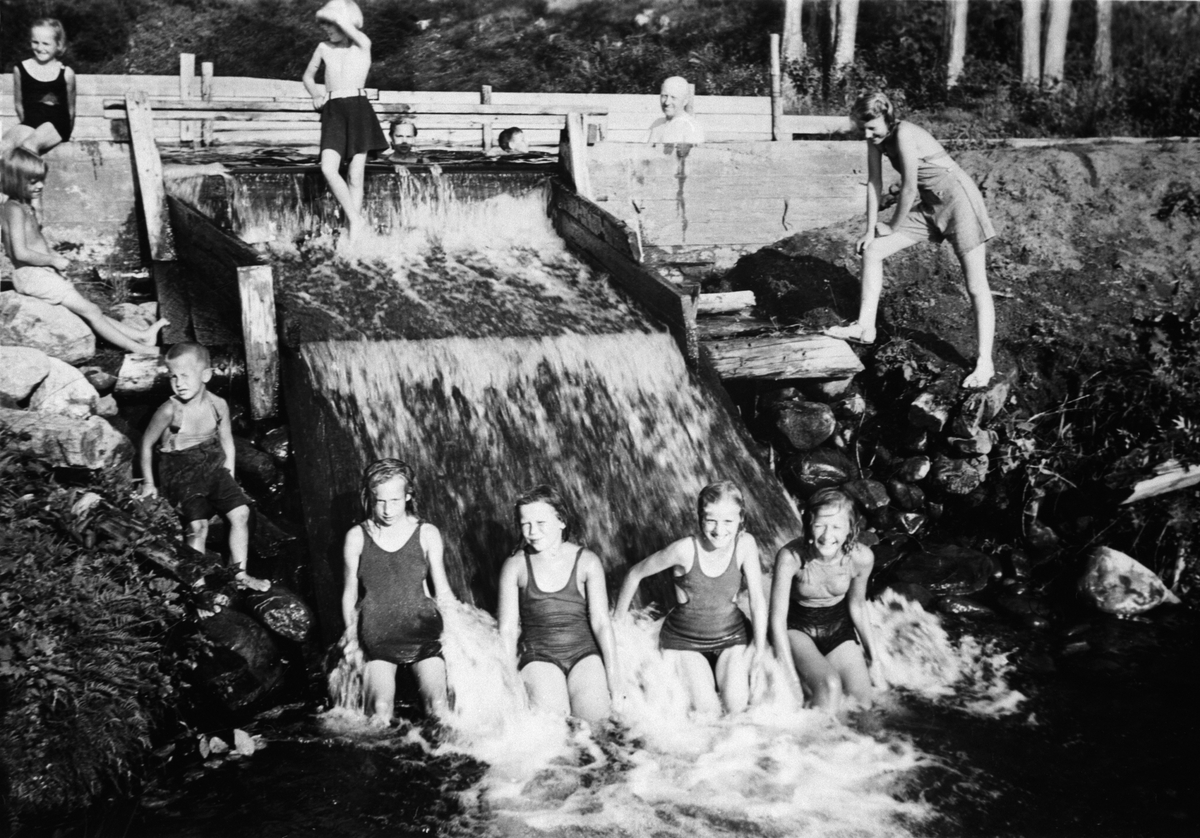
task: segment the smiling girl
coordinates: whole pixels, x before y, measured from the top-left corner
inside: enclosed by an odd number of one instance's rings
[[[15,111],[20,123],[5,140],[5,149],[21,145],[40,155],[71,138],[75,119],[76,81],[74,72],[59,60],[67,45],[63,25],[56,19],[42,18],[33,23],[30,30],[31,57],[15,65],[13,72],[13,90]]]

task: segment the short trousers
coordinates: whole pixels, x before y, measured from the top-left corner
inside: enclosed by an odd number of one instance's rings
[[[970,252],[996,235],[981,194],[972,179],[955,164],[951,163],[940,176],[919,187],[920,201],[892,231],[915,241],[929,241],[936,244],[947,239],[960,257]]]
[[[178,509],[184,522],[209,519],[214,514],[226,515],[232,510],[242,506],[249,506],[249,500],[224,465],[224,453],[216,439],[178,451],[160,451],[159,480],[165,498]]]
[[[72,283],[53,269],[40,266],[26,266],[15,269],[13,280],[15,290],[19,293],[42,300],[51,304],[60,305],[69,293],[75,289]]]
[[[352,96],[343,98],[329,99],[321,109],[321,132],[320,147],[322,151],[328,149],[337,152],[345,162],[359,154],[388,149],[389,145],[382,131],[379,120],[366,96]]]
[[[844,642],[859,642],[849,611],[848,603],[844,597],[840,602],[830,606],[820,607],[804,606],[791,599],[788,611],[787,628],[807,634],[813,641],[818,651],[826,656]]]

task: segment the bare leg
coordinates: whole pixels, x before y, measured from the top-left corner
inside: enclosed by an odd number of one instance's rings
[[[857,321],[846,326],[827,329],[824,333],[832,337],[868,343],[873,343],[876,337],[876,323],[883,282],[883,261],[888,257],[918,242],[897,232],[891,235],[873,239],[864,248],[862,256],[860,309]]]
[[[106,341],[128,352],[140,354],[159,354],[156,346],[135,340],[126,334],[117,321],[104,315],[97,305],[84,297],[73,289],[63,298],[62,305],[85,320],[96,334]]]
[[[352,232],[357,229],[359,221],[358,213],[354,200],[347,183],[340,174],[341,155],[330,149],[322,149],[320,160],[320,167],[332,193],[342,209]]]
[[[721,705],[717,692],[713,672],[706,659],[699,652],[676,650],[663,650],[664,658],[673,665],[687,689],[692,709],[704,715],[720,715]]]
[[[995,309],[986,274],[986,244],[982,243],[964,255],[960,253],[960,262],[974,310],[976,322],[978,353],[975,370],[963,380],[963,388],[981,388],[986,386],[995,373],[992,357],[995,332]]]
[[[537,710],[550,712],[565,716],[571,715],[570,697],[566,679],[557,665],[542,661],[534,661],[522,668],[520,674],[525,684],[531,706]]]
[[[433,717],[443,717],[449,708],[446,669],[444,660],[438,656],[415,662],[412,666],[418,685],[426,715]]]
[[[365,670],[365,683],[367,695],[367,710],[376,719],[386,723],[393,718],[397,668],[395,664],[382,660],[372,660],[367,662]]]
[[[805,633],[789,629],[788,635],[795,664],[802,684],[814,707],[836,713],[840,707],[842,695],[841,676],[831,663],[820,653],[812,639]]]
[[[749,686],[749,667],[751,659],[751,646],[739,646],[725,649],[718,658],[715,674],[722,702],[727,713],[736,713],[748,707],[750,695]]]
[[[365,221],[362,211],[364,196],[366,153],[354,155],[348,165],[348,189],[354,210],[349,222],[349,235],[351,240],[355,240],[361,234]]]
[[[865,706],[871,704],[875,695],[862,648],[859,644],[846,640],[828,653],[827,660],[839,674],[843,692]]]
[[[161,318],[145,329],[140,329],[115,318],[109,318],[123,334],[136,341],[153,346],[156,344],[158,335],[162,328],[169,324],[168,320]]]
[[[209,524],[208,519],[199,519],[187,522],[187,529],[186,542],[188,546],[200,553],[206,552],[206,546]]]
[[[250,511],[248,506],[242,505],[230,511],[227,515],[229,526],[229,545],[231,560],[235,568],[240,569],[240,573],[246,573],[237,577],[237,582],[240,587],[246,587],[260,591],[267,591],[271,586],[271,581],[253,577],[245,572],[248,564],[249,525]]]
[[[30,140],[35,136],[35,129],[26,125],[18,124],[6,133],[0,143],[0,152],[6,154],[14,148],[23,146],[28,147]]]
[[[39,155],[43,155],[63,142],[61,135],[52,123],[47,122],[37,127],[29,138],[28,137],[20,144]]]
[[[607,719],[611,713],[611,697],[602,659],[599,655],[591,655],[576,663],[568,675],[567,684],[570,697],[570,705],[573,715],[594,725]]]

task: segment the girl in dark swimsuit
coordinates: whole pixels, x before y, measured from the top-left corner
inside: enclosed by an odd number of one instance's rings
[[[505,561],[499,580],[499,629],[504,646],[518,661],[518,667],[533,707],[576,717],[593,724],[607,718],[611,711],[611,693],[616,684],[615,641],[609,615],[604,567],[594,552],[564,540],[571,517],[562,498],[549,486],[539,485],[517,499],[514,511],[523,542],[522,547]]]
[[[56,19],[44,18],[34,22],[30,29],[30,45],[33,56],[14,66],[13,75],[14,106],[20,124],[5,138],[5,151],[12,147],[23,146],[40,155],[71,138],[75,119],[76,80],[74,72],[59,60],[66,47],[64,28]]]
[[[618,616],[627,613],[642,579],[672,568],[678,604],[666,617],[660,635],[660,646],[688,688],[693,709],[709,713],[740,711],[748,705],[750,694],[750,674],[757,669],[766,649],[767,615],[757,544],[753,536],[743,531],[743,500],[741,492],[732,482],[724,481],[705,486],[697,501],[700,535],[680,539],[633,566],[624,581],[616,608]],[[735,600],[744,583],[748,591],[751,618],[748,622]]]
[[[379,459],[368,466],[363,476],[362,501],[367,519],[347,532],[343,551],[345,567],[342,608],[346,629],[342,642],[346,658],[365,660],[368,708],[378,720],[389,721],[393,714],[397,665],[412,666],[427,714],[440,715],[447,709],[446,669],[441,653],[442,620],[438,603],[444,608],[453,598],[443,562],[443,544],[439,529],[416,516],[412,501],[413,470],[406,463],[393,459]],[[429,596],[430,581],[437,601]],[[359,612],[360,588],[363,595]]]
[[[887,687],[881,673],[881,650],[867,617],[865,593],[874,558],[869,548],[856,542],[861,520],[851,498],[837,489],[823,489],[811,497],[806,514],[806,535],[782,547],[776,558],[771,599],[771,633],[776,652],[785,670],[796,676],[813,706],[837,712],[844,693],[867,705],[873,698],[872,679],[879,688]],[[863,648],[873,663],[869,670]]]

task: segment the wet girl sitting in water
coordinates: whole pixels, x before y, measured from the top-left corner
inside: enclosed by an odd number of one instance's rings
[[[880,688],[886,687],[880,668],[882,650],[867,619],[865,591],[874,560],[870,549],[856,541],[861,524],[859,514],[851,498],[838,489],[823,489],[814,494],[807,507],[805,535],[780,549],[775,563],[770,616],[772,640],[784,670],[798,675],[801,684],[812,705],[835,712],[840,708],[843,693],[867,705],[873,699],[872,676]],[[872,661],[870,673],[864,651]]]
[[[872,93],[857,100],[850,115],[865,134],[868,146],[867,229],[855,248],[862,255],[860,311],[857,322],[825,330],[829,336],[869,345],[876,339],[876,319],[882,287],[882,268],[884,259],[919,242],[949,240],[960,262],[975,314],[978,348],[976,367],[963,381],[964,388],[984,388],[995,373],[992,358],[995,329],[994,305],[986,275],[986,241],[996,236],[981,195],[973,180],[963,172],[934,137],[918,125],[898,120],[892,103],[884,93]],[[885,155],[901,176],[900,194],[892,216],[887,223],[878,220],[882,183],[882,159]]]
[[[441,655],[442,616],[429,591],[431,581],[437,602],[445,604],[454,599],[443,564],[443,543],[439,530],[417,516],[413,502],[413,469],[401,460],[387,458],[373,461],[364,472],[361,495],[366,520],[349,530],[344,541],[344,587],[341,610],[347,628],[343,640],[346,659],[365,659],[368,708],[379,721],[389,721],[393,715],[397,665],[411,665],[427,713],[440,716],[447,708],[446,667]],[[362,592],[361,619],[358,610],[360,588]]]
[[[533,707],[575,717],[594,724],[610,716],[611,691],[615,684],[615,641],[609,615],[605,573],[600,559],[593,552],[564,539],[573,520],[562,497],[547,485],[538,485],[518,498],[513,511],[523,542],[522,547],[505,561],[499,580],[499,631],[507,652],[518,659],[518,667]]]
[[[743,531],[744,503],[740,489],[728,480],[707,485],[699,494],[697,505],[700,535],[681,538],[633,566],[623,582],[615,613],[626,614],[643,579],[671,568],[679,604],[668,613],[661,630],[660,645],[666,659],[673,664],[688,689],[692,707],[703,713],[718,713],[722,703],[728,712],[739,712],[749,704],[751,670],[757,667],[766,650],[767,610],[763,590],[758,546],[753,536]],[[749,590],[750,626],[735,600],[743,585]],[[753,633],[753,653],[748,644]]]

